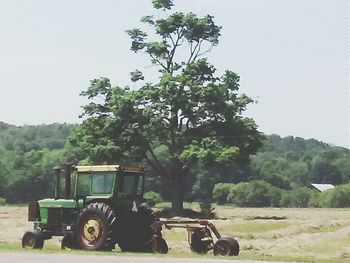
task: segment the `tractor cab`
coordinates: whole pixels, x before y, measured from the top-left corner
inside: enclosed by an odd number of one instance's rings
[[[145,169],[134,167],[126,167],[119,165],[102,165],[100,166],[76,166],[68,181],[70,180],[73,189],[70,195],[75,200],[83,202],[83,206],[88,203],[97,199],[103,200],[103,199],[117,206],[127,206],[128,202],[130,204],[135,201],[138,203],[142,203],[144,201],[143,197],[144,181]]]
[[[143,168],[133,167],[129,167],[118,165],[104,165],[82,166],[71,166],[67,165],[64,178],[61,174],[62,172],[59,167],[55,167],[56,174],[55,200],[67,199],[76,201],[80,209],[88,203],[97,199],[113,203],[115,205],[126,205],[136,201],[138,204],[144,202],[143,195],[145,170]]]

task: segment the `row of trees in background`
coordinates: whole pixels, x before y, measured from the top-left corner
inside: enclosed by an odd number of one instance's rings
[[[304,186],[289,190],[281,189],[261,180],[253,180],[253,181],[238,183],[240,184],[220,183],[215,185],[213,191],[213,200],[219,204],[232,204],[241,207],[323,207],[321,208],[330,207],[334,208],[345,207],[350,207],[350,184],[338,185],[334,189],[322,193],[310,188]]]
[[[74,126],[69,124],[59,124],[17,127],[0,122],[0,194],[1,202],[16,203],[22,203],[39,198],[53,196],[54,182],[54,174],[53,167],[60,163],[64,163],[66,154],[64,148],[68,137]]]
[[[257,154],[252,156],[250,164],[236,164],[224,166],[206,167],[198,167],[192,170],[185,183],[185,201],[210,201],[233,204],[238,206],[313,207],[346,207],[350,205],[350,186],[346,185],[350,180],[350,166],[349,161],[350,153],[348,149],[328,145],[318,141],[292,137],[282,138],[276,135],[266,136],[264,144]],[[17,127],[0,122],[0,194],[0,198],[10,203],[20,203],[53,195],[54,179],[53,167],[71,161],[75,162],[85,157],[79,156],[76,151],[71,145],[66,143],[74,125],[62,124]],[[152,191],[158,193],[166,200],[170,200],[169,190],[173,185],[158,177],[154,171],[150,170],[146,185],[146,191]],[[323,194],[309,188],[311,183],[330,183],[343,186],[338,186],[333,190]],[[156,147],[155,153],[166,169],[171,164],[167,162],[167,151],[162,147]],[[149,197],[153,200],[154,195]]]

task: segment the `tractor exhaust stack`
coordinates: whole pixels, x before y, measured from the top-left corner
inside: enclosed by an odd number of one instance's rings
[[[71,163],[67,163],[65,167],[65,197],[66,199],[70,199],[71,197],[71,179],[72,167]]]

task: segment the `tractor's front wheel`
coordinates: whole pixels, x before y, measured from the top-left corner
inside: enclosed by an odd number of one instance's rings
[[[33,230],[35,231],[26,231],[22,238],[22,247],[28,249],[42,249],[44,244],[44,240],[43,236],[41,232],[37,230]]]
[[[77,247],[76,240],[75,240],[73,235],[69,234],[66,234],[62,239],[61,244],[61,249],[64,250],[68,250],[77,249]]]
[[[116,216],[114,212],[107,204],[95,202],[87,205],[83,210],[79,216],[77,222],[77,226],[75,235],[78,246],[86,250],[109,250],[114,247],[115,243],[113,236],[114,230],[115,230]]]
[[[168,246],[166,242],[163,238],[159,237],[161,238],[156,238],[151,244],[151,249],[153,253],[167,254],[168,252]]]

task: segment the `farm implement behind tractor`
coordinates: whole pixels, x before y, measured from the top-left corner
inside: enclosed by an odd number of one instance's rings
[[[167,220],[158,220],[151,210],[141,205],[147,200],[143,199],[145,170],[140,168],[117,165],[79,166],[66,165],[65,176],[61,176],[62,168],[56,167],[56,175],[55,198],[49,198],[30,203],[28,209],[28,221],[34,222],[34,229],[25,233],[22,239],[22,248],[43,248],[45,240],[50,239],[54,236],[62,236],[61,249],[78,249],[108,251],[113,250],[117,244],[122,251],[168,253],[168,246],[162,235],[163,225],[166,229],[179,228],[186,228],[188,235],[188,242],[192,251],[199,253],[206,253],[212,249],[215,255],[239,255],[239,244],[233,237],[222,237],[211,222],[204,220],[181,221]]]
[[[159,221],[161,220],[153,222],[153,228],[155,231],[155,235],[157,238],[153,244],[154,246],[159,247],[156,252],[166,253],[167,249],[166,242],[162,238],[161,232],[162,230],[162,226],[169,230],[176,228],[183,228],[187,230],[187,237],[188,243],[192,251],[200,254],[204,254],[211,250],[213,250],[214,255],[233,256],[231,255],[237,256],[239,253],[239,244],[234,238],[230,237],[222,237],[219,233],[214,224],[209,221],[205,220],[191,220],[187,221],[183,220],[169,220]],[[217,240],[214,244],[213,234],[213,233]]]

